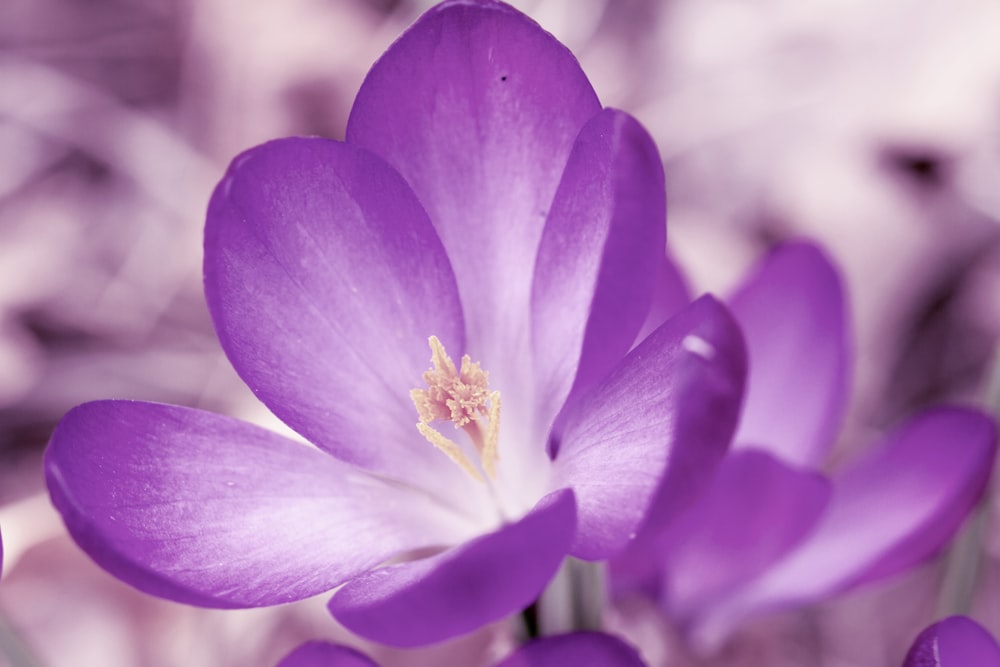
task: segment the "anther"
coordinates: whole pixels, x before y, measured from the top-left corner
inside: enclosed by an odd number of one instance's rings
[[[419,416],[418,430],[426,439],[477,480],[483,481],[483,477],[464,454],[460,446],[430,426],[433,421],[451,421],[455,427],[465,431],[479,455],[482,468],[491,478],[495,476],[495,462],[497,458],[500,412],[500,395],[498,391],[490,392],[488,388],[488,373],[472,362],[469,355],[464,355],[458,368],[448,355],[439,339],[432,335],[429,339],[432,368],[422,375],[429,388],[411,390],[411,396]]]

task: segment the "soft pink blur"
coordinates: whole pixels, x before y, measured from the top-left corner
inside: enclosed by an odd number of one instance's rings
[[[344,639],[317,600],[274,610],[219,612],[187,608],[142,596],[103,573],[73,547],[47,500],[40,472],[41,453],[54,423],[72,405],[95,398],[124,397],[194,405],[279,427],[236,378],[216,343],[201,294],[201,227],[209,192],[234,154],[268,138],[292,134],[341,136],[353,96],[372,60],[431,2],[414,0],[292,0],[281,2],[129,0],[3,0],[0,11],[0,513],[5,549],[0,598],[0,664],[53,666],[269,665],[302,639]],[[635,113],[654,133],[667,166],[671,247],[699,290],[725,291],[771,242],[803,234],[823,242],[844,270],[852,301],[858,355],[854,399],[840,445],[845,453],[920,406],[946,398],[986,405],[1000,320],[1000,39],[1000,6],[991,0],[815,0],[525,0],[517,3],[577,53],[605,103]],[[896,665],[913,635],[935,615],[972,611],[996,633],[1000,627],[1000,538],[991,503],[948,557],[890,583],[794,616],[763,619],[747,628],[712,664]],[[506,649],[506,630],[496,629],[419,653],[378,652],[387,664],[480,664]],[[645,628],[641,609],[631,623],[651,636],[642,647],[684,665],[669,628]]]

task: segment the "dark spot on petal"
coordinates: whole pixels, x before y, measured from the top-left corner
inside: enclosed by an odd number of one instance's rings
[[[500,81],[504,82],[508,80],[506,79],[509,78],[505,75],[503,75],[500,77]]]

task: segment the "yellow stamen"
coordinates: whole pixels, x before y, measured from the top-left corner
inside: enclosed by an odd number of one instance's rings
[[[483,478],[461,450],[458,445],[424,423],[416,423],[417,430],[431,443],[443,452],[454,462],[465,471],[478,481],[483,481]]]
[[[448,355],[439,339],[432,335],[429,340],[432,368],[422,374],[428,389],[412,389],[410,394],[419,415],[418,431],[430,442],[447,454],[452,460],[480,482],[483,478],[462,451],[459,445],[427,425],[434,421],[451,421],[457,429],[464,429],[479,454],[482,467],[491,478],[495,476],[495,464],[498,446],[500,407],[500,395],[498,391],[489,392],[488,373],[480,368],[479,363],[473,363],[468,355],[464,355],[458,368]]]
[[[490,397],[490,409],[488,417],[488,426],[484,443],[481,453],[481,457],[484,469],[490,478],[495,478],[495,463],[498,458],[498,441],[500,420],[501,402],[499,391],[494,391]]]

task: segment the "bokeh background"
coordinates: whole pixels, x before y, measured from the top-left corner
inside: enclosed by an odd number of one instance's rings
[[[319,599],[275,610],[227,612],[194,609],[147,598],[105,575],[71,545],[45,494],[40,459],[53,425],[74,404],[97,398],[134,398],[192,405],[274,425],[227,365],[213,334],[201,290],[201,233],[208,196],[232,156],[275,136],[311,133],[341,139],[353,97],[372,61],[432,2],[408,0],[0,0],[0,515],[5,551],[0,596],[0,665],[133,667],[269,665],[305,638],[342,638]],[[994,353],[1000,325],[1000,7],[990,0],[523,0],[514,2],[575,51],[605,104],[632,112],[649,128],[661,149],[668,181],[670,247],[695,290],[724,294],[768,247],[788,237],[820,241],[841,267],[850,294],[856,356],[852,400],[837,452],[841,461],[901,418],[928,404],[946,399],[995,408]],[[1000,630],[1000,532],[991,498],[964,529],[954,548],[915,572],[810,610],[755,621],[707,664],[865,666],[897,665],[917,629],[941,613],[970,612],[996,633]],[[415,653],[375,652],[388,665],[481,664],[502,641],[494,627],[468,638]],[[671,664],[696,664],[696,658],[677,656]]]

